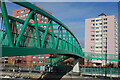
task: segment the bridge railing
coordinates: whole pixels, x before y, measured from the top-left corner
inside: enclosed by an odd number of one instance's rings
[[[104,74],[104,77],[107,70],[107,75],[110,75],[108,76],[112,75],[116,76],[120,75],[120,69],[118,68],[111,68],[107,67],[109,68],[101,67],[83,67],[82,69],[81,67],[81,72],[82,74],[91,75],[103,76]]]
[[[106,60],[106,56],[107,56],[107,60],[110,61],[120,61],[119,56],[120,58],[120,55],[116,54],[110,54],[98,53],[84,52],[81,54],[84,58],[89,59],[95,59],[102,60]]]

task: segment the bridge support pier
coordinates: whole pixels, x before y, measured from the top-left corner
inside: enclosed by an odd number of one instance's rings
[[[74,60],[73,67],[73,75],[80,75],[80,68],[79,66],[80,62],[79,64],[80,58],[78,58]]]

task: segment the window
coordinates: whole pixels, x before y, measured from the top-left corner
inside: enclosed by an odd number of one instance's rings
[[[103,40],[108,40],[105,38],[103,38]]]
[[[91,49],[95,47],[93,46],[91,46]]]
[[[47,56],[46,58],[48,58]]]
[[[102,46],[96,46],[96,48],[102,48]]]
[[[94,29],[94,27],[91,27],[91,29]]]
[[[96,33],[99,33],[99,31],[96,31]]]
[[[25,15],[22,16],[25,17]]]
[[[103,52],[101,50],[97,50],[96,52]]]
[[[25,15],[28,16],[28,14]]]
[[[102,19],[99,19],[99,21],[102,21]]]
[[[94,50],[91,50],[91,52],[94,52]]]
[[[106,43],[108,42],[103,42],[104,45],[108,44]]]
[[[44,18],[47,19],[47,17]]]
[[[25,9],[21,10],[21,13],[24,13],[25,11]]]
[[[99,27],[99,29],[102,29],[102,27]]]
[[[95,39],[98,41],[100,39]]]
[[[97,46],[96,48],[98,48]]]
[[[99,42],[95,43],[98,45],[103,44],[101,43],[97,43]]]
[[[106,52],[107,52],[107,50],[103,51]]]
[[[43,18],[44,18],[44,16],[40,16]]]
[[[91,37],[94,37],[94,35],[91,35]]]
[[[95,20],[97,21],[95,22],[102,21],[102,19],[97,19],[99,20]]]
[[[37,57],[33,56],[32,56],[33,59]]]
[[[96,37],[99,37],[99,35],[96,35]]]
[[[107,22],[104,22],[104,24],[107,24]]]
[[[107,18],[104,18],[104,20],[107,20]]]
[[[102,25],[102,23],[99,23],[99,25]]]
[[[107,36],[107,34],[104,34],[104,36]]]
[[[107,30],[103,30],[103,32],[107,32]]]
[[[96,20],[97,23],[99,20]]]
[[[39,63],[43,63],[43,61],[39,61]]]
[[[32,61],[32,63],[35,63],[35,61]]]
[[[91,41],[94,41],[94,39],[91,39]]]
[[[20,11],[17,11],[17,13],[20,13]]]
[[[91,33],[94,33],[94,31],[91,31]]]
[[[91,20],[91,22],[94,22],[96,20]]]
[[[19,18],[19,16],[16,17]]]
[[[91,26],[94,26],[96,24],[91,24]]]
[[[41,56],[38,56],[38,59],[43,59],[45,57]]]
[[[25,15],[21,15],[21,19],[25,19]]]
[[[29,9],[26,10],[29,11]]]
[[[96,29],[99,29],[99,27],[96,27]]]
[[[96,35],[96,37],[102,37],[102,35]]]
[[[107,28],[107,26],[104,26],[104,28]]]
[[[107,46],[104,46],[104,48],[107,48]]]
[[[98,25],[98,23],[95,24]]]

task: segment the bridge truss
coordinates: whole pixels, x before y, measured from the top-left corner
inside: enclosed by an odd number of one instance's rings
[[[83,52],[79,42],[73,33],[69,30],[65,24],[64,24],[59,20],[42,9],[30,3],[23,0],[20,2],[17,0],[8,0],[14,3],[29,9],[30,11],[26,19],[26,20],[19,19],[9,15],[8,14],[4,0],[1,0],[1,6],[2,12],[3,24],[0,29],[0,41],[2,52],[1,57],[10,56],[17,56],[28,55],[47,54],[56,54],[67,55],[71,55],[88,59],[95,59],[102,60],[106,60],[106,54],[100,54],[85,52]],[[118,60],[119,55],[109,54],[107,54],[107,60],[110,61],[120,61],[119,58]],[[47,18],[49,22],[45,23],[38,23],[37,20],[37,14],[39,14]],[[30,22],[32,19],[33,23]],[[20,28],[17,27],[20,26]],[[46,27],[41,27],[44,26]],[[17,1],[19,2],[16,2]]]

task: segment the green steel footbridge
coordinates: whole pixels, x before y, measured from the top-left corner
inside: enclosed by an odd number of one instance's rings
[[[106,60],[106,54],[94,53],[87,52],[83,52],[79,42],[73,33],[69,30],[65,24],[64,24],[59,20],[42,9],[30,3],[23,0],[20,1],[20,2],[17,0],[8,0],[16,4],[24,7],[30,10],[30,11],[26,19],[26,20],[21,19],[8,15],[8,14],[4,0],[1,0],[1,4],[2,16],[3,22],[0,28],[0,41],[2,54],[0,55],[1,57],[10,56],[16,56],[29,55],[48,54],[57,54],[66,56],[68,56],[63,58],[66,59],[69,57],[79,57],[87,59],[93,59],[102,60]],[[111,54],[107,54],[107,61],[120,61],[119,56],[120,55]],[[37,20],[37,15],[39,14],[43,16],[48,20],[47,23],[38,23]],[[58,60],[54,62],[56,63],[61,60],[61,56],[56,59]],[[33,23],[29,22],[32,21],[33,21]]]

